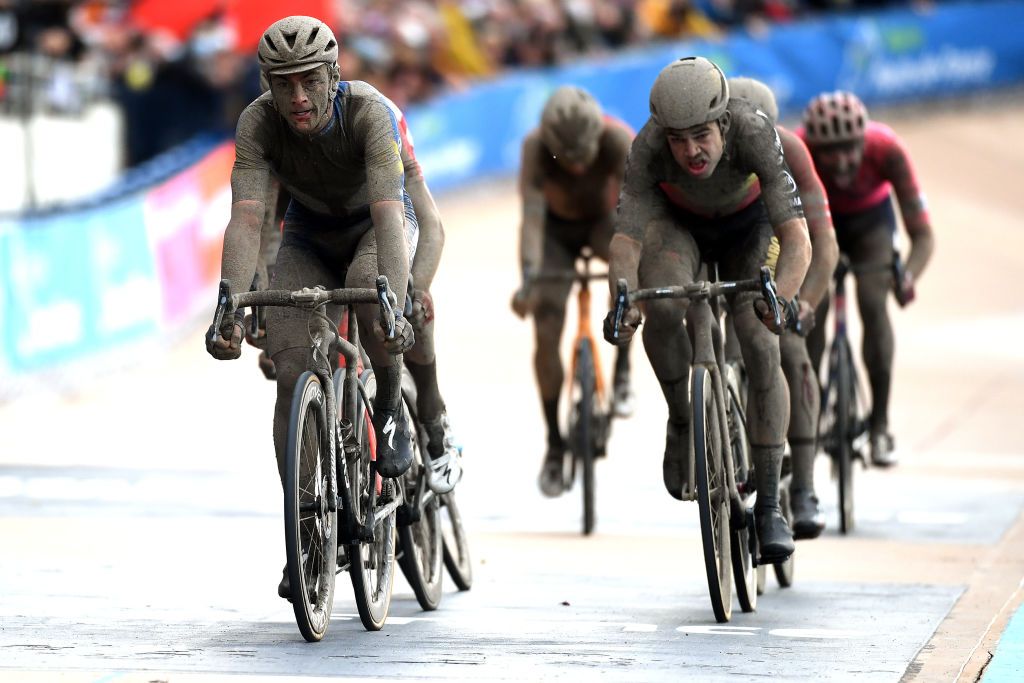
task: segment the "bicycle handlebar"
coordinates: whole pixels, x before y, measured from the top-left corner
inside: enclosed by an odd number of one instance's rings
[[[339,304],[343,305],[377,303],[381,303],[381,321],[387,331],[389,328],[394,335],[394,309],[390,302],[394,296],[388,284],[386,276],[380,275],[378,279],[376,288],[343,288],[328,290],[318,287],[295,290],[273,290],[251,291],[232,295],[229,281],[223,278],[219,284],[217,304],[214,314],[210,342],[216,341],[224,316],[232,313],[239,308],[263,306],[289,306],[312,309],[328,304]],[[392,321],[390,328],[385,323],[390,312]],[[383,301],[389,302],[386,310]]]
[[[623,279],[618,280],[613,321],[613,338],[618,339],[621,322],[627,308],[632,303],[646,300],[675,298],[704,299],[725,294],[754,291],[761,293],[773,314],[777,326],[781,326],[782,313],[775,285],[768,267],[762,266],[759,277],[755,279],[736,281],[723,281],[717,282],[699,281],[687,285],[640,289],[629,292],[627,280]]]
[[[563,271],[543,271],[530,275],[527,279],[527,284],[535,282],[575,282],[584,279],[589,281],[602,280],[607,280],[608,276],[607,272],[594,273],[590,272],[584,273],[577,270],[565,270]]]

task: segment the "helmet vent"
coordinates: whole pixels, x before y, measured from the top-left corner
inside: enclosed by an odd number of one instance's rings
[[[310,33],[306,43],[307,46],[312,45],[315,40],[319,32],[319,27],[315,27]]]
[[[283,36],[286,42],[289,49],[294,49],[297,37],[297,32],[282,32],[282,36]]]

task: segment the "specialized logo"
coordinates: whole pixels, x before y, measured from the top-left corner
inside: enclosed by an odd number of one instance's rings
[[[393,439],[396,428],[396,424],[393,416],[389,416],[383,430],[384,435],[388,437],[388,444],[389,448],[393,449]]]

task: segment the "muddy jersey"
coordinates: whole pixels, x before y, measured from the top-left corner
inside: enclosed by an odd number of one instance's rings
[[[546,212],[563,221],[587,221],[598,220],[614,212],[625,163],[633,133],[627,124],[607,115],[604,119],[604,129],[600,137],[597,156],[584,173],[577,175],[565,170],[542,141],[539,129],[535,129],[524,139],[521,179],[522,184],[540,192]]]
[[[673,205],[693,214],[711,219],[728,217],[748,207],[759,198],[763,199],[771,224],[777,226],[791,219],[804,217],[796,183],[785,160],[781,141],[771,121],[746,100],[734,99],[729,102],[731,123],[725,135],[723,156],[712,175],[706,179],[694,178],[676,162],[670,150],[664,129],[649,119],[634,141],[627,162],[625,181],[620,195],[617,231],[638,241],[642,240],[644,228],[650,220]]]
[[[877,206],[889,198],[891,189],[895,191],[907,229],[912,232],[920,226],[929,224],[924,196],[919,186],[906,149],[893,130],[886,125],[869,120],[865,134],[863,158],[854,181],[847,189],[834,186],[826,175],[822,176],[832,210],[837,214],[845,215],[859,213]],[[805,139],[805,133],[802,127],[796,133]]]
[[[399,126],[395,115],[378,91],[364,82],[341,82],[334,104],[332,118],[324,130],[311,135],[296,133],[275,109],[269,91],[258,98],[245,109],[239,119],[236,135],[236,158],[232,173],[233,201],[262,200],[268,174],[275,175],[297,203],[317,213],[345,219],[367,216],[369,204],[385,200],[403,201],[404,173]]]
[[[801,197],[802,205],[810,234],[815,235],[834,230],[832,222],[828,197],[823,184],[817,173],[809,150],[801,138],[793,132],[780,125],[776,125],[782,144],[786,161],[796,182]]]

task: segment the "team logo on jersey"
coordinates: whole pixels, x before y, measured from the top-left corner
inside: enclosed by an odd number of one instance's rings
[[[791,194],[798,194],[798,188],[795,180],[791,174],[786,171],[782,171],[779,176],[782,178],[786,193]]]

